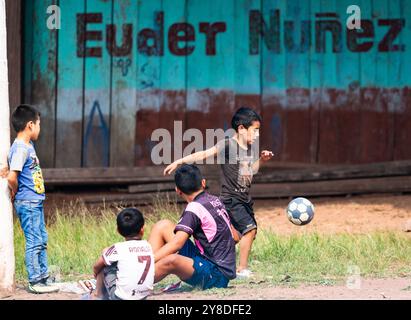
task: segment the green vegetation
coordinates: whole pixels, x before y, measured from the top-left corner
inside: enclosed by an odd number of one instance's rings
[[[255,283],[263,282],[286,283],[290,284],[315,282],[326,286],[349,276],[350,266],[358,267],[363,277],[382,277],[411,273],[411,237],[403,233],[381,232],[361,235],[343,234],[330,235],[312,234],[287,236],[277,235],[268,230],[260,230],[253,248],[250,267],[256,274]],[[91,209],[79,204],[67,204],[56,210],[47,220],[49,237],[49,266],[59,271],[63,280],[73,280],[91,276],[93,263],[105,247],[122,240],[116,231],[115,217],[121,208],[107,208]],[[178,206],[164,205],[164,201],[158,200],[152,208],[145,207],[141,208],[146,218],[146,239],[152,226],[157,220],[166,218],[177,221],[180,211]],[[16,281],[25,284],[26,276],[24,264],[24,237],[18,222],[16,221],[15,228]]]

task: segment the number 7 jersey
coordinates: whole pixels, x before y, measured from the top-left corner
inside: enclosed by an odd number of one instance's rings
[[[146,240],[131,240],[128,241],[117,243],[112,246],[103,254],[103,258],[107,267],[117,262],[117,272],[116,289],[115,293],[120,299],[127,300],[139,300],[144,298],[151,294],[153,290],[154,276],[154,258],[151,246]]]

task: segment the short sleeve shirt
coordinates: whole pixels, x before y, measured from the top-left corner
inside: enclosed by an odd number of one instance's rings
[[[10,171],[15,171],[19,172],[18,179],[18,190],[15,197],[16,200],[45,200],[45,192],[44,181],[39,160],[37,156],[32,142],[28,145],[22,141],[16,139],[10,149],[8,157],[8,162]]]
[[[114,244],[102,255],[106,265],[112,265],[113,263],[117,263],[117,272],[116,289],[115,293],[120,299],[127,300],[139,300],[144,298],[152,292],[154,280],[154,259],[151,246],[146,240],[131,240]]]
[[[216,265],[223,274],[229,279],[235,279],[235,243],[231,232],[230,221],[224,206],[218,197],[203,192],[196,197],[193,202],[190,202],[187,206],[175,228],[175,232],[179,231],[183,231],[193,236],[195,244],[203,256]]]

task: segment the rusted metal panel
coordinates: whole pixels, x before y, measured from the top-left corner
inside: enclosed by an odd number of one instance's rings
[[[10,106],[13,110],[19,103],[20,105],[22,99],[21,90],[22,78],[21,80],[22,68],[21,64],[22,48],[22,0],[6,0],[6,12],[7,34],[8,64],[9,88],[9,98]]]
[[[341,90],[323,90],[320,103],[318,142],[319,147],[318,154],[318,162],[323,163],[353,163],[358,162],[361,148],[359,143],[361,128],[361,108],[359,103],[360,97],[359,88],[353,86],[349,92]]]
[[[410,145],[411,133],[411,88],[408,87],[401,90],[401,98],[398,107],[394,120],[395,125],[394,148],[394,160],[398,160],[411,159],[411,149]]]
[[[110,137],[111,88],[111,73],[112,59],[107,48],[102,47],[90,47],[90,52],[88,56],[85,60],[85,75],[84,82],[85,90],[84,94],[83,135],[82,164],[85,167],[105,167],[109,166]],[[112,24],[112,16],[113,0],[96,0],[92,1],[86,1],[86,9],[87,19],[90,25],[99,24],[106,26]],[[101,41],[104,39],[104,31],[100,29],[88,35],[94,40]]]
[[[61,16],[61,29],[59,30],[58,47],[58,77],[56,123],[56,168],[62,168],[81,167],[82,163],[82,151],[84,92],[84,69],[85,57],[77,57],[78,38],[78,34],[84,32],[85,28],[83,21],[76,14],[86,12],[85,0],[79,0],[75,1],[67,0],[60,0],[59,4],[61,11],[65,13]]]
[[[125,166],[130,167],[134,165],[135,155],[135,137],[136,123],[137,95],[135,85],[135,77],[130,75],[137,75],[137,51],[133,50],[134,35],[136,34],[139,8],[128,1],[114,1],[113,6],[113,25],[109,27],[110,35],[108,42],[113,53],[111,91],[112,89],[111,104],[110,139],[110,166],[117,167]]]
[[[57,59],[56,55],[57,37],[57,31],[48,29],[45,21],[47,17],[46,13],[48,6],[58,3],[54,0],[34,0],[33,5],[32,18],[33,26],[25,25],[28,29],[32,28],[32,39],[33,43],[31,55],[32,56],[31,97],[31,103],[35,105],[41,113],[41,137],[36,144],[37,152],[42,155],[41,160],[42,166],[47,167],[53,167],[55,164],[55,114],[56,92],[56,77]]]

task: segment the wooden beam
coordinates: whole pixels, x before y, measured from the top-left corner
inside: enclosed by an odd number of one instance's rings
[[[161,166],[152,166],[150,167],[137,167],[129,168],[125,167],[113,168],[76,168],[54,169],[43,169],[43,174],[45,182],[48,186],[67,185],[128,185],[144,183],[165,183],[174,181],[174,175],[163,176],[163,171],[165,167]],[[199,166],[203,174],[206,179],[214,179],[218,177],[218,169],[212,166],[204,167]]]
[[[12,110],[21,103],[22,94],[21,89],[22,63],[21,65],[22,53],[22,5],[21,0],[6,0],[6,13],[7,35],[8,70],[9,80],[9,95],[10,109]]]
[[[256,184],[252,186],[251,194],[254,199],[265,198],[298,197],[296,196],[319,196],[357,194],[384,193],[411,192],[411,177],[407,176],[403,177],[387,177],[360,179],[335,180],[329,181],[316,181],[296,182],[261,184]]]
[[[262,168],[261,172],[254,177],[254,183],[264,183],[310,181],[333,180],[376,177],[401,176],[411,175],[411,161],[394,161],[392,162],[376,163],[372,164],[352,165],[325,166],[313,168],[307,168],[295,170],[277,171],[273,168]]]
[[[147,184],[131,185],[128,188],[128,192],[131,193],[146,193],[170,191],[174,191],[175,187],[174,181],[169,183],[151,183]]]

